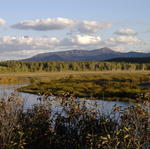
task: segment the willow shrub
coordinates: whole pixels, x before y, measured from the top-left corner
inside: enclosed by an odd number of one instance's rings
[[[20,148],[25,149],[51,149],[49,148],[56,149],[99,149],[135,149],[148,148],[149,142],[150,133],[149,124],[149,107],[143,106],[138,104],[127,108],[123,110],[121,107],[113,107],[111,113],[107,114],[101,113],[99,109],[97,103],[87,108],[86,102],[76,99],[68,94],[66,94],[62,97],[58,99],[58,97],[51,99],[47,93],[44,98],[39,98],[41,102],[38,104],[33,106],[32,108],[23,110],[23,101],[16,94],[12,94],[7,100],[3,99],[0,100],[0,148],[5,149],[16,149]],[[53,100],[59,101],[59,109],[55,110],[52,104]]]

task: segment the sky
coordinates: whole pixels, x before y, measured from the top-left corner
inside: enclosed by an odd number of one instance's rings
[[[35,55],[41,53],[57,51],[61,51],[77,49],[84,50],[91,50],[100,48],[104,47],[108,47],[116,51],[123,52],[135,51],[139,52],[150,52],[150,0],[12,0],[14,1],[6,0],[1,0],[0,11],[0,61],[5,60],[14,60],[27,58]]]

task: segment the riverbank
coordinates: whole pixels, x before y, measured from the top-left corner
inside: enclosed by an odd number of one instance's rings
[[[141,99],[140,98],[141,94],[147,95],[149,92],[149,88],[139,85],[142,83],[146,83],[150,82],[150,77],[149,72],[145,71],[136,71],[132,72],[128,71],[110,71],[106,72],[67,72],[53,73],[45,74],[43,77],[40,73],[35,79],[34,76],[30,85],[26,87],[20,88],[19,91],[24,92],[35,94],[43,94],[48,92],[51,93],[56,96],[61,96],[65,93],[67,93],[71,94],[76,97],[82,97],[90,99],[98,99],[118,101],[135,102],[144,102],[139,100]],[[146,101],[148,100],[144,98],[145,100]]]

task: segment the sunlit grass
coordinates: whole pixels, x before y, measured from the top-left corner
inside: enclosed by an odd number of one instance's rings
[[[27,92],[30,93],[37,94],[41,93],[42,94],[47,90],[51,90],[52,93],[60,97],[63,92],[68,92],[72,94],[77,97],[86,97],[89,99],[97,99],[112,100],[131,101],[135,101],[135,100],[140,94],[141,93],[146,93],[150,90],[143,87],[139,84],[145,82],[150,82],[150,77],[149,73],[143,71],[141,72],[112,72],[108,71],[110,72],[86,72],[74,73],[72,72],[68,73],[66,72],[58,74],[53,73],[48,76],[50,77],[44,77],[46,78],[40,77],[30,78],[30,85],[26,87],[21,88],[19,91]]]
[[[115,71],[72,71],[56,72],[30,72],[26,73],[22,72],[18,73],[14,72],[8,73],[0,73],[0,84],[7,83],[7,84],[11,83],[30,82],[30,78],[36,79],[41,81],[45,81],[46,82],[52,79],[58,79],[72,75],[77,76],[90,76],[105,75],[110,76],[115,74],[116,76],[122,74],[134,75],[135,73],[135,76],[138,75],[150,74],[150,71],[141,71],[143,70],[137,71],[122,71],[119,70]]]

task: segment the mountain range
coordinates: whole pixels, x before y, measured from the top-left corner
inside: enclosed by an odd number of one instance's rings
[[[128,52],[124,53],[122,52],[118,52],[106,47],[103,48],[94,50],[74,50],[64,51],[52,52],[39,54],[27,59],[24,59],[24,61],[104,61],[116,58],[129,58],[146,57],[150,57],[150,53],[134,52]]]

